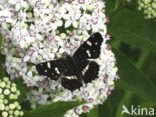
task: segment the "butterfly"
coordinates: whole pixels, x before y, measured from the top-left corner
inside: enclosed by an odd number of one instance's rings
[[[91,82],[97,78],[98,76],[99,67],[98,63],[94,61],[98,59],[100,55],[101,46],[103,41],[102,35],[98,32],[93,34],[74,52],[73,56],[68,55],[65,57],[60,58],[56,60],[53,60],[46,62],[41,63],[36,65],[36,68],[39,74],[39,75],[43,75],[48,77],[52,80],[56,80],[60,79],[61,80],[61,84],[64,88],[72,91],[78,89],[82,86],[83,86],[83,83],[87,84],[87,83]]]

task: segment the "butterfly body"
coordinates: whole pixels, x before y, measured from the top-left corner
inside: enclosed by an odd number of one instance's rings
[[[96,62],[91,60],[92,59],[96,59],[99,57],[100,53],[100,47],[102,43],[103,39],[100,33],[95,33],[77,49],[73,56],[67,55],[66,57],[55,60],[50,61],[41,63],[35,66],[38,72],[40,76],[41,75],[47,76],[53,80],[56,80],[61,79],[61,83],[63,87],[72,91],[77,89],[79,88],[85,83],[91,82],[93,80],[98,77],[99,66]]]

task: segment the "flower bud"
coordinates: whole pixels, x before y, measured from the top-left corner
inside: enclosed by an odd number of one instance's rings
[[[5,105],[4,104],[0,104],[0,111],[3,111],[5,109]]]
[[[11,92],[14,92],[18,89],[16,87],[11,87]]]
[[[9,95],[10,93],[11,92],[7,89],[4,90],[4,95]]]
[[[3,88],[7,85],[6,84],[5,82],[0,82],[0,87]]]
[[[16,106],[14,105],[16,104],[10,104],[9,107],[11,110],[14,110]]]
[[[17,110],[15,112],[14,110],[14,115],[17,116],[21,113]]]
[[[7,117],[8,115],[9,114],[5,111],[3,112],[2,113],[2,117]]]

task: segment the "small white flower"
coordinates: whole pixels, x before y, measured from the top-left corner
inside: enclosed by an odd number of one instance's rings
[[[11,92],[14,92],[18,89],[16,87],[11,87]]]
[[[0,87],[3,88],[7,85],[6,84],[5,82],[0,82]]]
[[[4,90],[4,95],[9,95],[10,93],[11,92],[7,89]]]
[[[7,117],[8,115],[9,114],[5,111],[2,112],[2,117]]]
[[[1,94],[3,90],[0,88],[0,94]]]
[[[4,104],[0,104],[0,109],[2,112],[5,108],[5,105]]]
[[[16,106],[14,105],[16,104],[10,104],[9,107],[11,110],[14,110]]]
[[[71,26],[72,23],[75,28],[79,27],[78,26],[78,22],[76,21],[80,18],[81,14],[80,12],[82,12],[78,9],[76,9],[69,7],[68,7],[66,12],[70,12],[68,14],[64,14],[63,17],[66,21],[65,26],[66,29],[67,27]]]
[[[66,38],[66,34],[65,33],[61,33],[60,35],[61,39],[65,39]]]

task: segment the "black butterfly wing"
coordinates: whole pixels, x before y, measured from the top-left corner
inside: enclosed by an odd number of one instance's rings
[[[86,41],[79,47],[73,56],[72,60],[71,58],[54,60],[52,61],[46,62],[36,65],[36,68],[39,74],[42,75],[50,77],[52,80],[56,80],[61,77],[62,73],[64,75],[66,75],[61,78],[61,83],[63,87],[67,89],[72,91],[81,87],[82,86],[82,82],[81,79],[86,83],[90,82],[96,78],[97,78],[98,74],[99,68],[98,64],[92,61],[85,60],[87,59],[91,59],[98,58],[100,54],[100,50],[103,39],[100,33],[95,33]],[[71,76],[75,75],[76,79],[68,79],[67,76]],[[76,63],[72,63],[73,61]],[[70,62],[71,60],[71,63],[68,63]],[[79,69],[74,69],[77,68]]]
[[[63,87],[67,89],[72,91],[78,89],[83,85],[81,79],[80,81],[79,77],[82,77],[82,79],[84,82],[85,83],[93,82],[91,81],[94,80],[98,77],[99,66],[96,62],[92,61],[85,60],[84,62],[83,60],[83,64],[80,69],[81,71],[79,75],[78,73],[75,77],[78,79],[70,79],[66,77],[62,78],[61,79],[61,83]],[[74,76],[69,76],[72,77]]]
[[[62,78],[61,81],[61,83],[64,88],[72,91],[78,89],[82,86],[82,82],[78,79],[74,79]]]
[[[76,51],[73,56],[74,61],[75,61],[78,67],[80,72],[82,75],[84,83],[86,83],[91,82],[91,81],[96,79],[98,76],[99,66],[96,62],[87,60],[85,59],[95,59],[99,57],[100,55],[100,51],[103,40],[102,35],[98,32],[94,34],[85,41]]]
[[[94,34],[85,41],[76,51],[73,56],[74,60],[78,62],[86,59],[91,59],[98,58],[100,54],[100,51],[101,45],[103,41],[102,35],[101,34],[97,32],[97,33]]]
[[[58,59],[60,60],[53,60],[48,62],[44,62],[37,65],[36,66],[37,72],[38,70],[39,75],[43,75],[48,77],[53,80],[57,80],[61,75],[63,73],[64,67],[63,65],[64,61],[63,59]]]
[[[85,83],[92,82],[92,80],[96,80],[94,79],[98,78],[99,66],[96,62],[92,61],[89,61],[89,62],[85,68],[83,69],[81,73],[82,73],[83,77],[84,84]]]

